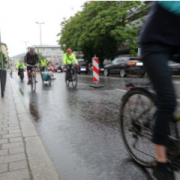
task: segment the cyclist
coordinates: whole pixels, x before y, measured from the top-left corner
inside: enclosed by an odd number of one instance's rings
[[[147,20],[142,29],[140,33],[140,37],[139,41],[141,45],[141,57],[145,68],[156,92],[158,101],[156,122],[154,127],[153,142],[155,145],[156,158],[157,164],[154,173],[155,177],[159,180],[174,180],[174,173],[171,167],[171,165],[167,160],[167,153],[168,149],[169,141],[168,135],[170,134],[170,122],[173,118],[172,119],[176,106],[176,99],[175,92],[172,81],[171,77],[171,73],[168,66],[168,60],[171,59],[174,54],[180,54],[180,1],[160,1],[154,3]]]
[[[23,72],[25,68],[25,67],[24,63],[21,59],[17,64],[16,69],[17,67],[18,73],[19,76],[20,74],[21,69]]]
[[[78,61],[77,61],[75,56],[72,52],[72,49],[70,48],[69,47],[66,51],[66,52],[63,57],[63,62],[64,64],[67,68],[67,79],[69,79],[70,75],[70,70],[73,62],[73,60],[75,64],[78,65]]]
[[[41,68],[41,72],[45,70],[46,67],[47,69],[48,62],[46,58],[44,57],[43,56],[40,62]]]
[[[38,55],[36,53],[34,48],[32,46],[27,53],[24,59],[25,64],[27,67],[28,84],[28,86],[31,82],[30,81],[30,76],[31,70],[33,70],[35,75],[35,81],[36,79],[36,68],[33,68],[31,66],[34,66],[37,64],[41,63],[40,62]],[[32,65],[30,66],[28,66],[28,65]]]

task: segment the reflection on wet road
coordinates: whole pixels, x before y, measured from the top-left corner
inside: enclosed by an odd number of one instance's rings
[[[27,82],[21,82],[16,75],[13,76],[18,88],[22,90],[21,96],[26,108],[34,121],[35,126],[62,180],[135,180],[139,179],[144,180],[152,180],[151,170],[142,169],[131,161],[126,150],[125,149],[120,136],[118,118],[121,99],[124,93],[124,83],[123,79],[117,78],[102,78],[101,83],[106,85],[106,87],[102,89],[93,89],[88,86],[92,83],[92,78],[88,76],[79,76],[79,83],[77,89],[67,88],[64,81],[64,74],[55,74],[56,79],[50,87],[42,84],[40,77],[38,75],[37,92],[32,94],[31,89],[27,84]]]

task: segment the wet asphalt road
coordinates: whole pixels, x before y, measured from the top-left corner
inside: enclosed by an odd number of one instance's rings
[[[21,82],[15,72],[12,77],[16,83],[17,87],[20,91],[22,96],[21,96],[25,106],[33,120],[35,126],[62,180],[135,180],[139,179],[144,180],[151,180],[153,176],[152,175],[151,170],[139,167],[131,160],[122,142],[119,131],[118,114],[119,112],[121,99],[124,93],[124,82],[130,79],[121,79],[117,77],[101,78],[101,83],[105,85],[105,88],[99,89],[93,89],[88,86],[92,83],[92,77],[84,75],[80,75],[77,89],[67,88],[64,81],[64,73],[60,74],[55,74],[56,80],[54,80],[51,87],[42,84],[39,74],[38,77],[37,89],[36,93],[32,93],[30,86],[27,85],[27,80],[25,77],[25,82]],[[178,90],[179,82],[177,78],[175,81],[177,92]],[[136,78],[135,80],[140,82],[141,80]]]

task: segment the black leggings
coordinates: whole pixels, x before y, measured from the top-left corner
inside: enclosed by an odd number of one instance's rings
[[[168,136],[170,133],[170,122],[173,118],[173,116],[176,106],[176,97],[174,87],[172,82],[170,68],[169,70],[168,64],[168,60],[170,60],[171,59],[173,54],[175,54],[179,53],[180,47],[169,46],[150,44],[144,44],[142,45],[141,46],[141,54],[142,60],[144,64],[145,69],[150,79],[157,94],[157,102],[158,100],[157,107],[157,115],[155,124],[154,129],[153,139],[153,143],[160,145],[168,146]]]

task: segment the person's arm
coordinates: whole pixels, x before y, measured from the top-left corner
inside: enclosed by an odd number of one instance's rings
[[[63,62],[65,66],[66,64],[66,54],[64,54],[63,58]]]
[[[19,61],[16,66],[17,70],[19,67]]]
[[[76,65],[78,65],[78,61],[76,59],[75,55],[73,53],[73,61],[74,61]]]

